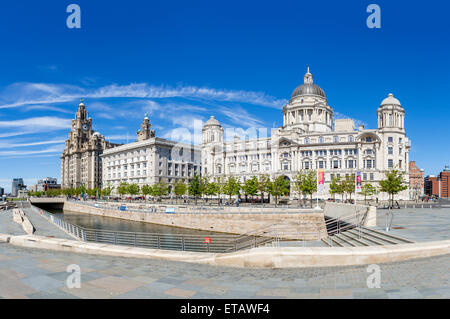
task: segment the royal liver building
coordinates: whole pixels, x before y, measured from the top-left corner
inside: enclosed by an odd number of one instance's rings
[[[325,186],[326,192],[318,197],[329,198],[328,187],[334,176],[343,178],[357,171],[361,171],[363,180],[375,185],[385,177],[384,172],[389,169],[396,168],[406,173],[403,179],[408,180],[408,169],[410,142],[405,133],[404,122],[405,110],[391,93],[383,100],[377,111],[378,122],[377,129],[367,129],[360,125],[356,130],[352,119],[333,119],[333,111],[323,90],[313,82],[313,76],[308,70],[304,77],[304,83],[295,89],[289,101],[283,108],[283,126],[273,131],[270,137],[243,140],[236,137],[231,141],[224,141],[224,130],[218,121],[212,116],[204,125],[202,131],[202,174],[214,177],[234,175],[238,177],[242,182],[254,175],[269,174],[272,178],[282,175],[292,181],[300,170],[325,169]],[[399,197],[407,199],[409,191],[405,190]],[[385,194],[378,195],[381,200]]]
[[[65,148],[61,157],[61,182],[62,188],[76,188],[83,186],[88,189],[92,189],[98,187],[102,188],[102,165],[100,156],[104,150],[120,145],[108,142],[100,133],[96,132],[92,129],[92,120],[89,116],[84,103],[81,101],[75,114],[75,119],[72,120],[72,129],[69,134],[69,138],[65,143]]]

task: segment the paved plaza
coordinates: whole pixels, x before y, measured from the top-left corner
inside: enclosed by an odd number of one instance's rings
[[[2,242],[0,246],[0,297],[5,298],[196,298],[202,299],[223,298],[417,298],[450,298],[449,273],[450,255],[379,265],[381,269],[381,288],[367,288],[367,266],[291,269],[250,269],[222,267],[167,261],[86,255],[16,247]],[[81,269],[81,288],[67,288],[66,281],[69,275],[66,267],[71,264],[79,265]]]
[[[445,240],[450,239],[450,208],[404,208],[400,209],[393,209],[391,212],[393,213],[392,228],[389,232],[390,234],[399,236],[418,242]],[[377,227],[374,229],[385,230],[386,226],[386,220],[385,218],[387,209],[377,209]]]
[[[381,274],[381,288],[367,288],[367,265],[339,267],[287,269],[260,269],[234,268],[169,261],[88,255],[19,247],[0,242],[0,298],[187,298],[204,299],[227,298],[398,298],[450,298],[449,272],[450,255],[392,263],[380,264]],[[392,233],[417,241],[424,241],[448,239],[449,231],[448,223],[449,209],[403,209],[394,211],[393,227],[401,227],[401,229],[392,229]],[[26,214],[37,229],[37,235],[72,239],[68,235],[36,213],[26,208]],[[18,224],[12,221],[12,211],[0,212],[0,233],[7,233],[22,236],[24,232]],[[81,288],[67,288],[66,281],[69,275],[66,268],[72,264],[80,265],[81,271]],[[377,227],[382,229],[385,221],[379,217]]]

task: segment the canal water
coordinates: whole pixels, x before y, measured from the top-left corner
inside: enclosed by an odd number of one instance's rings
[[[126,220],[115,218],[100,216],[68,211],[56,210],[48,210],[52,213],[70,223],[84,228],[93,229],[97,229],[117,231],[154,233],[163,234],[180,234],[201,235],[205,235],[224,234],[222,233],[212,232],[208,231],[196,230],[185,228],[168,226],[142,222]]]

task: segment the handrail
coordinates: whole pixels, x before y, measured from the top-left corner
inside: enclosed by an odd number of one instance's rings
[[[60,227],[68,233],[84,241],[91,242],[97,242],[140,247],[188,251],[197,251],[220,252],[228,251],[231,249],[235,250],[255,247],[265,242],[273,240],[272,238],[261,239],[256,236],[248,236],[244,237],[240,235],[226,234],[213,234],[203,235],[181,234],[168,234],[106,230],[92,229],[74,225],[44,210],[31,205],[31,209],[37,213],[41,214],[50,221]],[[210,237],[211,241],[206,242],[204,237]]]

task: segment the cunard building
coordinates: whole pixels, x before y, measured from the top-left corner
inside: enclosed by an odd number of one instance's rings
[[[92,129],[92,121],[82,100],[75,115],[75,119],[72,120],[72,129],[69,134],[69,138],[65,143],[65,149],[61,157],[61,170],[62,188],[76,188],[83,186],[88,189],[98,187],[102,187],[102,165],[100,155],[106,150],[119,145],[108,142],[100,133],[96,132]]]
[[[220,123],[212,116],[204,125],[202,131],[202,174],[214,177],[225,176],[236,176],[243,182],[248,178],[261,174],[268,174],[273,178],[281,175],[292,181],[300,170],[325,169],[325,186],[326,192],[318,197],[328,198],[329,185],[334,176],[343,178],[361,170],[362,180],[377,186],[378,182],[385,177],[385,171],[396,168],[405,173],[404,180],[408,182],[408,170],[410,141],[406,135],[404,123],[405,111],[400,102],[391,93],[386,97],[376,111],[378,121],[376,130],[362,127],[355,128],[354,121],[350,119],[333,119],[333,108],[329,105],[325,92],[313,82],[313,76],[308,70],[304,77],[304,82],[294,90],[289,101],[283,108],[283,126],[273,131],[270,137],[244,140],[237,138],[231,141],[224,139],[224,130]],[[408,199],[408,190],[399,194],[399,198]],[[379,194],[379,199],[383,198],[386,194]]]

